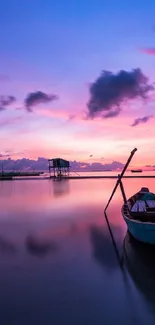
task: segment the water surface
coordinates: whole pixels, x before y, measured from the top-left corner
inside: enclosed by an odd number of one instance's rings
[[[126,237],[126,248],[130,263],[126,264],[123,273],[120,267],[110,238],[103,211],[115,183],[115,179],[89,179],[85,180],[65,180],[61,181],[43,180],[14,181],[0,182],[0,304],[1,308],[0,315],[1,324],[30,324],[52,324],[56,325],[67,324],[112,324],[116,322],[126,324],[155,324],[155,291],[151,290],[147,280],[149,276],[148,271],[143,262],[144,256],[137,253],[126,234],[126,226],[121,216],[122,198],[118,190],[107,212],[120,255],[123,255],[123,241]],[[143,186],[148,186],[150,190],[155,191],[154,179],[124,179],[124,185],[128,196],[137,191]],[[155,278],[153,275],[151,279],[152,287],[155,282]],[[155,256],[152,252],[151,259]]]

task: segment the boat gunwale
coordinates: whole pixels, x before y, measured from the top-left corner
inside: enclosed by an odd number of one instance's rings
[[[133,223],[141,224],[145,225],[144,224],[150,225],[154,225],[155,227],[155,222],[147,221],[143,221],[134,219],[130,213],[129,209],[128,212],[130,216],[130,219],[127,215],[126,213],[125,215],[124,208],[128,207],[127,203],[135,196],[141,192],[138,192],[136,193],[130,197],[127,201],[128,202],[123,204],[121,208],[121,212],[124,218],[125,220],[125,218]]]
[[[124,218],[125,218],[131,222],[139,224],[143,224],[144,225],[145,224],[150,225],[154,225],[155,227],[155,222],[145,221],[147,222],[143,221],[143,222],[139,220],[133,219],[133,218],[130,214],[131,218],[127,217],[128,216],[124,213],[123,209],[125,205],[126,204],[124,204],[121,209],[122,214]]]

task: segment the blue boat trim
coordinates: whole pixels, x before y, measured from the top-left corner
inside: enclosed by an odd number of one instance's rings
[[[140,220],[136,220],[128,218],[124,213],[123,209],[124,205],[123,204],[122,210],[122,214],[125,221],[127,225],[129,231],[135,239],[136,239],[142,242],[151,244],[155,245],[155,223],[151,222],[141,222]]]

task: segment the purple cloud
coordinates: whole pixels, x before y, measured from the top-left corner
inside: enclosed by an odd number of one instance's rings
[[[151,116],[143,116],[145,117],[135,119],[132,125],[131,126],[133,127],[138,125],[144,123],[148,122],[150,118],[154,117],[150,115]]]
[[[17,122],[22,120],[23,116],[20,116],[16,117],[8,117],[1,120],[0,121],[0,128],[5,127],[9,125],[12,125],[17,123]]]
[[[119,115],[121,111],[121,108],[120,107],[116,107],[114,110],[110,110],[108,113],[104,114],[104,118],[108,118],[115,117]]]
[[[8,154],[0,154],[0,158],[7,158],[11,156]]]
[[[25,100],[25,107],[28,112],[32,112],[33,110],[32,108],[40,104],[48,103],[53,101],[59,98],[57,97],[59,96],[52,94],[47,94],[41,91],[35,91],[37,92],[32,92],[28,94]]]
[[[3,107],[0,107],[0,112],[5,110],[7,108]]]
[[[19,171],[43,171],[48,172],[48,160],[45,158],[41,158],[41,157],[36,160],[28,159],[24,158],[15,160],[11,159],[11,157],[11,155],[15,154],[16,153],[6,152],[2,155],[0,155],[1,161],[0,161],[2,165],[3,162],[4,171],[12,171],[10,170]],[[103,164],[99,162],[87,163],[80,162],[76,161],[70,161],[71,168],[71,172],[76,171],[78,172],[83,171],[94,171],[111,169],[114,170],[118,169],[122,169],[124,165],[120,162],[116,161],[114,161],[111,163]],[[7,154],[10,156],[10,158],[7,159]]]
[[[6,96],[1,95],[0,98],[0,111],[3,111],[4,110],[10,105],[16,101],[16,98],[13,96],[12,95]]]
[[[87,105],[88,109],[88,118],[94,118],[98,116],[105,118],[115,117],[120,114],[121,110],[121,105],[126,101],[135,99],[140,98],[144,99],[148,97],[149,91],[154,90],[154,86],[148,82],[148,79],[142,72],[139,68],[128,71],[122,70],[115,74],[109,71],[103,71],[96,81],[90,85],[90,97],[89,101]]]

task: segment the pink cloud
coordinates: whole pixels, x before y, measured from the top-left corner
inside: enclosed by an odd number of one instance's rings
[[[136,118],[131,126],[134,126],[132,127],[139,125],[140,124],[147,123],[150,119],[150,118],[154,117],[150,115],[147,116],[141,117],[140,118]]]
[[[68,112],[63,110],[56,110],[52,109],[54,110],[45,109],[41,109],[35,113],[37,113],[37,115],[39,115],[49,118],[54,118],[67,119],[68,117]]]
[[[23,117],[24,116],[20,116],[16,117],[9,117],[3,118],[0,122],[0,127],[6,127],[17,123],[21,121]]]
[[[141,51],[146,54],[153,55],[155,55],[155,48],[143,48]]]
[[[62,119],[68,121],[74,121],[72,120],[80,121],[84,120],[84,113],[78,109],[74,109],[73,111],[69,110],[55,109],[50,110],[45,108],[46,109],[41,109],[36,112],[37,115],[45,117],[50,118]]]

